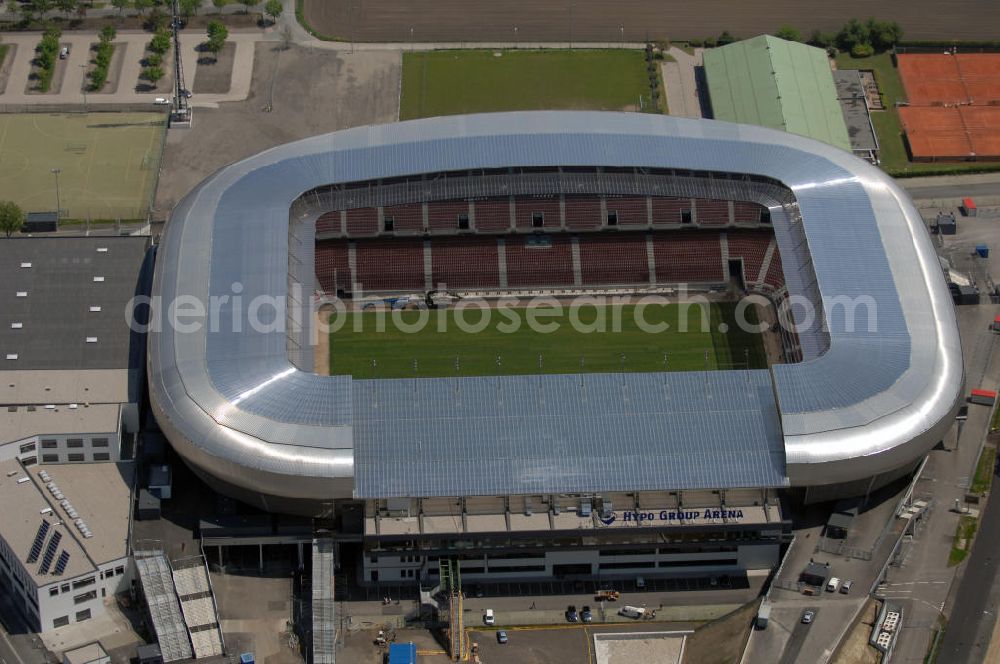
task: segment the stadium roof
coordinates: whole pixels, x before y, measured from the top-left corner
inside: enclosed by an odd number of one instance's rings
[[[645,473],[651,454],[669,463],[679,451],[708,446],[747,464],[742,476],[722,463],[712,472],[683,465],[661,482],[704,482],[706,488],[771,483],[780,467],[769,452],[783,445],[787,477],[794,486],[846,482],[893,470],[919,457],[942,438],[961,397],[963,368],[954,310],[920,215],[889,176],[843,151],[802,137],[753,126],[640,114],[576,112],[527,112],[438,118],[337,132],[278,147],[222,169],[190,193],[174,211],[158,253],[154,292],[168,306],[178,298],[200,300],[232,293],[238,283],[243,300],[289,293],[289,209],[302,193],[318,186],[416,174],[514,166],[592,166],[658,168],[755,174],[781,181],[794,194],[800,214],[773,204],[772,218],[790,293],[819,293],[826,344],[805,349],[806,362],[772,367],[781,431],[769,426],[766,406],[746,442],[723,426],[745,433],[747,410],[768,400],[757,391],[749,397],[747,384],[760,379],[754,372],[721,372],[709,378],[711,393],[733,397],[712,401],[701,417],[689,417],[691,402],[663,397],[650,410],[648,390],[659,380],[668,394],[680,393],[690,374],[588,376],[598,394],[620,384],[620,404],[599,409],[627,427],[625,431],[606,429],[600,441],[579,397],[574,403],[563,376],[508,378],[525,391],[542,382],[545,396],[515,411],[497,405],[493,382],[475,378],[362,381],[303,373],[289,362],[284,328],[229,327],[153,330],[150,334],[150,399],[164,432],[187,461],[245,494],[318,502],[381,491],[391,483],[410,495],[457,495],[474,480],[498,493],[515,492],[527,484],[496,469],[506,464],[539,471],[538,486],[610,491]],[[399,469],[422,454],[441,460],[434,476]],[[400,415],[410,426],[385,419],[413,406],[412,394],[427,395],[422,416]],[[584,460],[594,455],[617,459],[611,473]],[[448,387],[457,389],[469,421],[448,413],[457,400]],[[414,453],[415,429],[434,428]],[[233,301],[221,308],[221,323],[231,318]],[[865,305],[859,322],[847,300]]]
[[[837,95],[829,62],[823,49],[765,35],[704,51],[704,65],[714,118],[718,120],[750,124],[779,129],[816,139],[850,152],[851,144]]]

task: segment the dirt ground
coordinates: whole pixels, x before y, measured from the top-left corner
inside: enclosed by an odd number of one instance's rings
[[[154,217],[163,220],[180,198],[206,177],[223,166],[271,147],[302,138],[354,126],[395,121],[398,111],[401,57],[399,52],[383,51],[339,55],[332,51],[294,47],[282,52],[275,43],[261,43],[256,46],[254,74],[249,97],[245,101],[220,104],[218,109],[195,108],[192,129],[170,129],[160,178]],[[271,112],[265,111],[270,102]]]
[[[733,664],[740,661],[760,600],[752,602],[724,617],[700,628],[687,638],[684,651],[684,664]]]
[[[863,610],[857,621],[842,641],[838,650],[832,662],[836,664],[875,664],[879,661],[880,653],[868,643],[873,626],[877,618],[880,603],[871,599]]]
[[[227,93],[230,89],[236,44],[232,42],[226,42],[222,50],[215,56],[206,51],[198,58],[197,69],[194,81],[193,93]]]
[[[3,94],[6,88],[8,78],[12,67],[16,57],[17,45],[15,44],[6,44],[7,48],[4,60],[0,64],[0,94]]]
[[[836,31],[851,17],[865,18],[871,15],[900,22],[908,39],[995,39],[1000,21],[1000,4],[994,0],[950,0],[945,8],[937,0],[885,0],[875,5],[867,0],[842,0],[838,3],[818,0],[772,0],[768,2],[747,2],[743,0],[703,0],[699,2],[661,2],[657,0],[578,0],[558,2],[538,2],[534,0],[438,0],[430,4],[416,0],[382,0],[373,3],[360,0],[305,0],[305,17],[312,28],[322,34],[360,41],[411,41],[418,41],[515,41],[514,25],[520,42],[541,41],[637,41],[666,38],[678,40],[716,36],[725,30],[743,38],[777,30],[779,26],[792,25],[807,35],[814,29]]]

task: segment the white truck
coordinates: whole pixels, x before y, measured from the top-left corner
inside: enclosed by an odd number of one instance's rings
[[[637,619],[643,618],[646,612],[644,608],[629,606],[626,605],[621,608],[618,613],[622,616]]]

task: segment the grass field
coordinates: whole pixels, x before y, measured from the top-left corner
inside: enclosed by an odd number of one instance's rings
[[[569,51],[479,50],[449,51],[409,52],[403,54],[402,89],[400,119],[494,111],[553,109],[634,110],[638,107],[640,94],[649,104],[650,90],[646,74],[644,53],[632,50],[577,50]]]
[[[931,163],[911,162],[904,142],[901,122],[895,106],[897,101],[906,101],[906,95],[902,82],[889,54],[885,53],[866,58],[852,58],[849,53],[841,53],[835,58],[839,69],[873,69],[887,110],[871,112],[871,119],[876,132],[880,150],[881,167],[891,175],[898,176],[929,174],[961,173],[972,171],[1000,170],[1000,165],[981,162],[947,163]]]
[[[703,325],[704,308],[698,305],[669,304],[644,306],[640,318],[651,324],[669,324],[665,332],[652,332],[641,329],[636,314],[637,305],[581,307],[577,317],[581,325],[571,325],[573,319],[565,307],[562,316],[536,316],[537,324],[558,324],[554,332],[543,332],[530,329],[525,309],[511,309],[508,314],[519,318],[521,325],[513,334],[507,315],[492,309],[487,323],[478,331],[462,331],[455,322],[459,314],[471,330],[484,318],[479,310],[460,312],[453,310],[381,312],[369,311],[346,314],[342,326],[330,333],[331,375],[349,374],[357,378],[437,377],[445,376],[514,375],[553,373],[647,372],[742,368],[762,368],[767,366],[761,335],[740,331],[735,324],[735,304],[707,305],[708,325]],[[422,315],[429,320],[418,332],[408,333],[399,328],[417,326]],[[756,312],[751,306],[745,315],[749,323],[757,323]],[[604,333],[598,331],[601,311]],[[445,331],[439,331],[439,321],[445,325]],[[377,320],[385,321],[380,332]],[[683,315],[687,330],[680,324]]]
[[[145,216],[158,165],[162,133],[165,129],[164,115],[155,113],[92,113],[88,114],[0,114],[0,200],[13,200],[27,212],[54,210],[56,205],[56,181],[51,169],[59,169],[59,198],[63,217],[71,219],[133,219]]]

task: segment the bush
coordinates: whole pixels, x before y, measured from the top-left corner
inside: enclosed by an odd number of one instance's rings
[[[702,47],[704,42],[700,39],[691,39],[693,40],[689,40],[688,44],[692,47],[699,48],[697,47]]]
[[[719,41],[714,37],[708,37],[703,42],[704,47],[709,48],[713,48],[717,46]]]
[[[810,45],[822,48],[827,48],[833,45],[835,40],[835,36],[831,34],[823,32],[817,29],[812,32],[807,42]]]
[[[727,45],[735,42],[736,38],[732,34],[727,31],[723,31],[720,35],[717,40],[717,45],[722,46]]]
[[[851,47],[851,55],[855,58],[865,58],[874,55],[875,50],[873,46],[869,44],[859,43]]]
[[[787,26],[782,26],[776,31],[775,36],[782,39],[790,41],[801,42],[802,38],[801,34],[795,27],[785,25]]]

